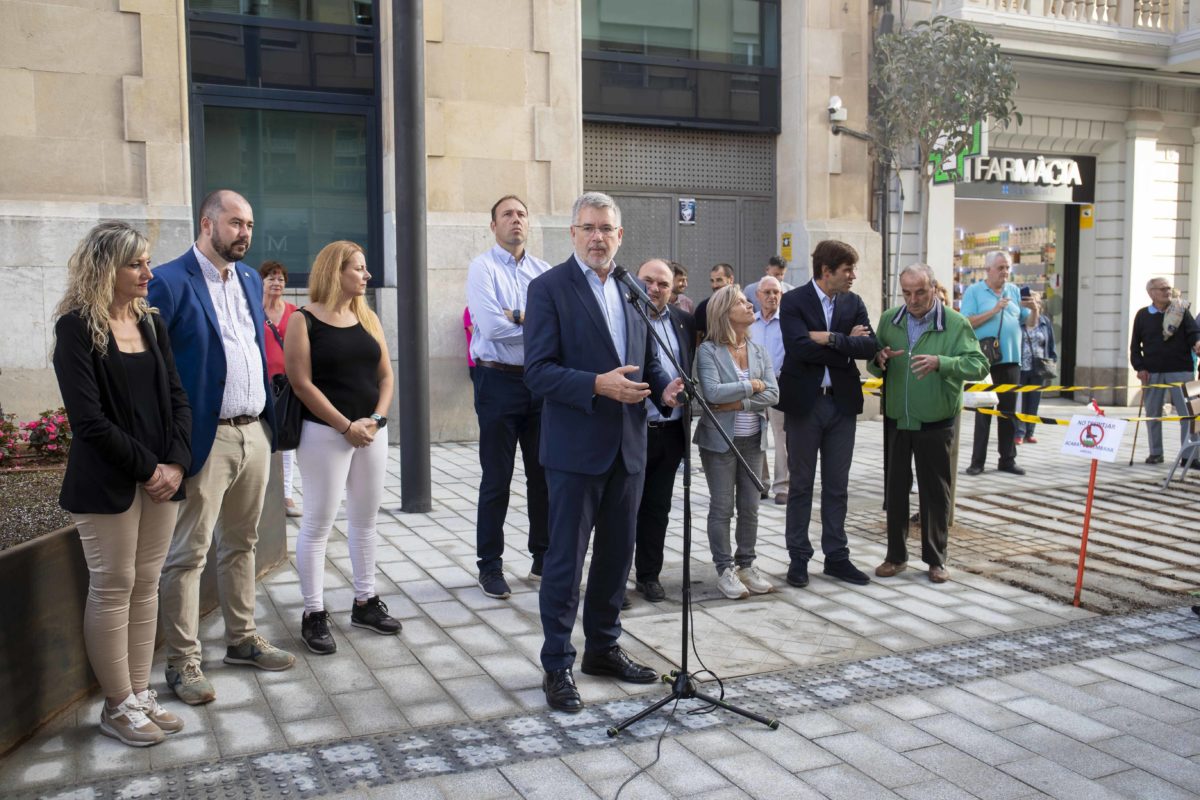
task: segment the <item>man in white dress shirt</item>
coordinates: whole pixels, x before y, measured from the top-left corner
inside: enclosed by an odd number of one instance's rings
[[[477,514],[477,547],[478,585],[488,597],[507,599],[512,591],[503,574],[504,531],[517,445],[521,448],[526,477],[529,524],[528,547],[534,560],[528,578],[537,581],[541,579],[544,554],[548,545],[548,498],[544,473],[538,457],[542,402],[524,384],[524,313],[529,282],[551,268],[546,262],[525,251],[530,225],[527,206],[518,196],[506,195],[491,208],[491,228],[497,243],[470,263],[467,280],[467,301],[474,327],[470,351],[476,365],[473,376],[475,407],[480,428],[479,455],[482,473]]]
[[[758,310],[750,330],[750,338],[765,347],[770,357],[777,380],[782,368],[785,353],[778,311],[782,295],[781,282],[768,274],[757,282]],[[775,445],[774,468],[774,482],[770,480],[770,471],[764,454],[761,477],[776,505],[787,505],[789,475],[787,465],[786,435],[784,429],[785,414],[775,406],[767,409],[771,433]]]

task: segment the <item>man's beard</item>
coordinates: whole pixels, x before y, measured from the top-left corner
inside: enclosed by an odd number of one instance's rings
[[[229,263],[235,263],[244,255],[249,245],[248,241],[237,239],[229,243],[222,241],[214,232],[212,239],[213,250],[225,261]],[[234,250],[235,246],[245,243],[245,249],[240,257]]]

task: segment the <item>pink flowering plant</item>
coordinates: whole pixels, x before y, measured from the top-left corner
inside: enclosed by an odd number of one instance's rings
[[[20,430],[15,422],[15,415],[7,415],[0,418],[0,464],[10,461],[17,451],[21,442]]]
[[[40,413],[38,418],[22,425],[27,443],[30,449],[47,456],[65,458],[71,446],[72,433],[64,408],[51,411],[47,410]]]

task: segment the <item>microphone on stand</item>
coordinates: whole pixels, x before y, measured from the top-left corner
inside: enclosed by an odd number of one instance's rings
[[[641,285],[627,269],[622,266],[616,266],[612,273],[613,277],[630,291],[629,301],[637,300],[645,304],[647,309],[656,306]]]

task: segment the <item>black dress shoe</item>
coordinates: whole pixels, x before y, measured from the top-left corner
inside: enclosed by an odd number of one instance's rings
[[[613,646],[605,651],[585,652],[582,661],[581,671],[589,675],[612,677],[628,682],[644,684],[657,682],[659,674],[650,667],[632,661],[620,646]]]
[[[1010,463],[1005,463],[998,466],[999,471],[1021,476],[1025,475],[1026,471],[1014,462]]]
[[[583,702],[574,680],[572,669],[568,667],[562,669],[547,671],[543,679],[543,688],[548,705],[554,709],[573,713],[582,710]]]
[[[1145,464],[1160,464],[1164,462],[1164,457],[1160,454],[1158,455],[1149,455],[1144,461]]]
[[[636,588],[648,601],[657,602],[665,600],[666,596],[664,588],[658,580],[648,580],[648,581],[636,583]]]
[[[864,573],[853,565],[849,559],[842,559],[831,562],[826,562],[824,569],[824,574],[856,585],[868,585],[871,579]]]
[[[809,583],[807,561],[793,561],[789,566],[786,578],[787,583],[792,586],[801,588],[806,587]]]
[[[628,610],[633,607],[633,602],[627,591],[622,600],[621,610]]]
[[[965,471],[966,475],[975,476],[983,473],[984,467],[980,465],[971,464]]]

